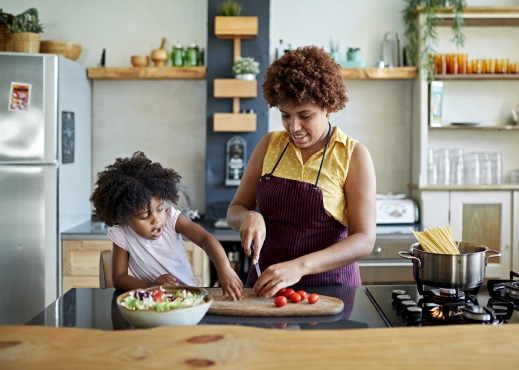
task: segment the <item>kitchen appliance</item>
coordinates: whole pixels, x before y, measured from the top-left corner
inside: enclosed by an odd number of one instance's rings
[[[386,32],[382,43],[381,50],[381,60],[384,64],[385,67],[398,67],[401,65],[400,50],[399,40],[397,32]]]
[[[483,285],[477,290],[465,290],[457,288],[426,288],[423,292],[419,292],[419,287],[411,285],[389,286],[371,286],[366,288],[366,292],[388,327],[413,326],[449,325],[477,324],[482,325],[498,325],[510,323],[519,323],[519,297],[515,289],[519,284],[519,280],[513,280],[514,277],[519,277],[515,272],[510,272],[510,280],[490,280],[487,286]]]
[[[422,231],[419,222],[419,213],[417,205],[414,201],[403,194],[376,194],[376,201],[377,215],[376,241],[372,253],[358,262],[363,284],[373,284],[403,282],[412,282],[412,264],[410,260],[406,261],[399,257],[398,252],[409,248],[417,240],[411,231]]]
[[[414,224],[419,221],[419,217],[418,208],[415,202],[411,198],[406,198],[403,194],[397,195],[389,195],[377,194],[376,199],[376,206],[377,210],[376,219],[377,225],[388,224]]]
[[[437,287],[467,289],[476,289],[483,283],[485,276],[485,269],[489,258],[501,257],[501,253],[494,250],[490,250],[485,246],[476,244],[461,242],[459,245],[460,254],[446,254],[430,253],[423,250],[419,243],[416,243],[411,246],[409,252],[402,251],[398,253],[402,258],[413,260],[413,276],[418,285],[419,292],[423,293],[422,285]],[[487,257],[485,253],[493,253],[495,254]]]
[[[24,324],[57,298],[61,290],[61,247],[60,233],[90,219],[91,207],[89,200],[91,189],[91,87],[85,67],[62,56],[45,54],[0,53],[0,210],[0,289],[3,297],[0,304],[0,324]]]

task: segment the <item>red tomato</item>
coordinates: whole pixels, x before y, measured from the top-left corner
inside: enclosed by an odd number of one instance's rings
[[[302,300],[306,299],[307,295],[308,294],[304,291],[300,290],[300,291],[295,292],[301,296],[301,300]]]
[[[318,302],[319,298],[319,295],[314,293],[308,296],[308,301],[310,304],[314,304],[314,303]]]
[[[283,288],[279,290],[276,294],[276,296],[283,296],[285,291],[286,291],[286,288]]]
[[[291,289],[286,289],[283,294],[283,296],[285,296],[287,298],[291,297],[290,296],[294,291],[294,289],[289,288]]]
[[[287,304],[287,298],[284,296],[279,296],[274,299],[274,302],[277,307],[281,307]]]
[[[290,298],[293,303],[297,303],[301,301],[301,297],[297,292],[296,294],[295,292],[290,295]]]
[[[158,290],[160,291],[154,291],[152,294],[152,299],[155,301],[162,302],[163,300],[163,296],[166,294],[164,293],[166,292]]]

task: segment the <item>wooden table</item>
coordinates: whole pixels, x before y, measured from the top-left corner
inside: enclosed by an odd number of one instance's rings
[[[67,368],[122,368],[127,369],[174,368],[290,369],[294,368],[333,369],[382,368],[387,369],[422,368],[519,369],[519,323],[495,326],[480,325],[388,328],[383,329],[292,331],[232,326],[201,325],[186,327],[162,327],[151,329],[124,331],[108,331],[36,326],[0,326],[0,369],[36,368],[62,369]]]

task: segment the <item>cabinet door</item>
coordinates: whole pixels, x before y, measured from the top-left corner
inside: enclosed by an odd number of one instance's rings
[[[502,253],[501,257],[488,259],[485,278],[502,278],[508,276],[511,268],[511,205],[512,199],[511,192],[503,191],[451,191],[451,218],[450,222],[455,240],[457,240],[462,227],[462,241],[485,245],[490,249]]]
[[[99,262],[101,250],[112,250],[112,240],[62,240],[63,278],[63,294],[71,288],[82,288],[84,287],[95,288],[99,287]]]

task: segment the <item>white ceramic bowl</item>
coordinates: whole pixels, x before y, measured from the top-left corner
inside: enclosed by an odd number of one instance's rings
[[[132,292],[144,290],[138,289],[121,294],[117,299],[117,303],[122,314],[125,319],[136,328],[145,328],[168,325],[195,325],[200,322],[208,310],[213,300],[213,296],[209,292],[202,288],[187,286],[163,286],[167,294],[174,293],[179,290],[186,290],[192,293],[201,295],[204,299],[204,303],[195,306],[175,309],[169,311],[161,312],[153,310],[131,310],[121,305],[122,300]],[[150,292],[159,288],[159,286],[143,289]]]

